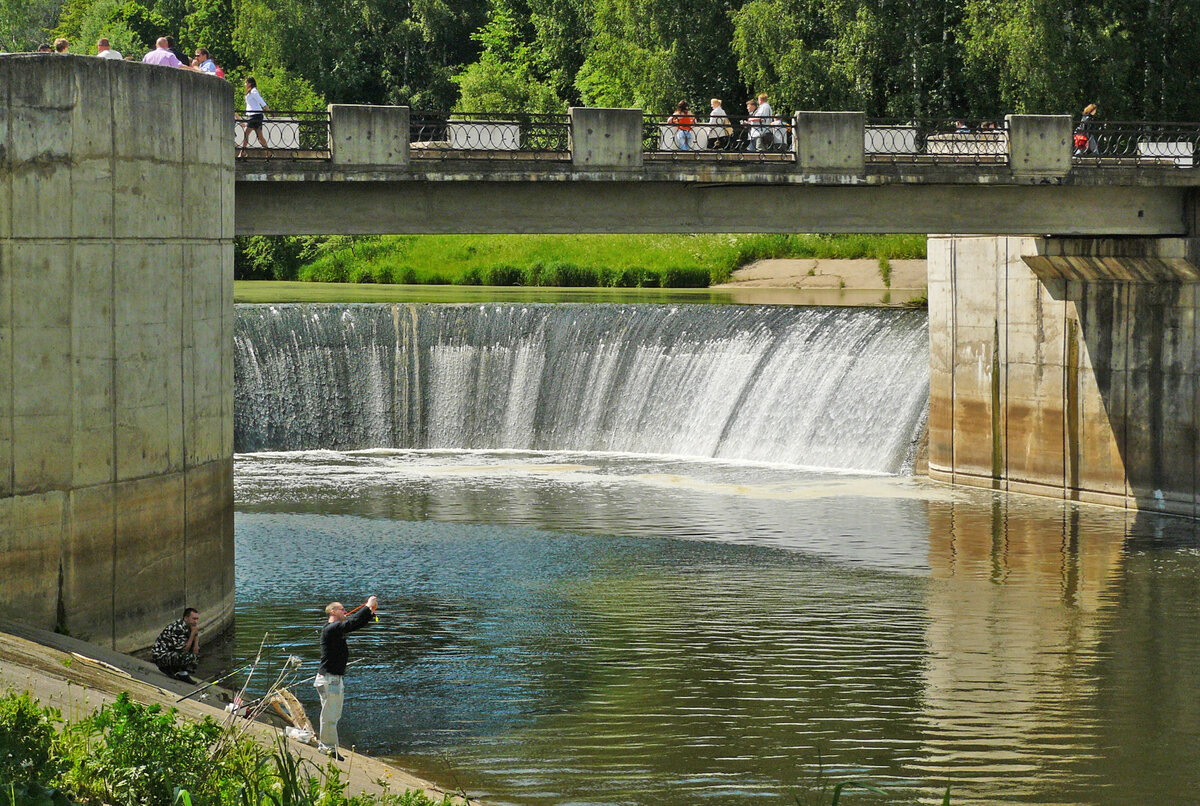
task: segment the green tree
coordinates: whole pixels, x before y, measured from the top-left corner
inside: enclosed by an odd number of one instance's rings
[[[203,47],[207,49],[211,57],[227,71],[242,64],[242,60],[235,50],[233,42],[234,16],[232,0],[192,0],[192,6],[184,21],[182,36],[192,47]]]
[[[23,52],[36,50],[37,45],[50,38],[49,33],[59,15],[61,0],[0,0],[0,50],[11,52]]]
[[[469,35],[485,22],[484,0],[467,0],[451,3],[446,0],[349,0],[332,4],[315,0],[234,0],[234,45],[249,67],[260,73],[264,66],[279,66],[307,80],[319,94],[333,102],[408,104],[429,109],[450,110],[458,91],[451,79],[456,65],[472,63],[478,55],[479,46]]]
[[[479,60],[452,78],[461,93],[455,109],[465,111],[518,111],[538,113],[563,112],[563,104],[550,83],[537,74],[531,48],[523,39],[523,34],[513,9],[503,0],[498,0],[493,5],[488,23],[472,37],[484,47]]]
[[[743,78],[738,75],[737,60],[731,45],[735,30],[730,14],[736,9],[736,0],[597,0],[592,25],[593,37],[575,83],[584,102],[601,105],[638,105],[651,112],[664,113],[682,99],[703,110],[709,97],[736,98],[747,91]]]
[[[151,48],[156,39],[167,30],[167,22],[162,16],[136,0],[69,0],[63,7],[55,33],[78,44],[73,50],[82,53],[88,52],[100,37],[108,38],[112,47],[126,55],[139,57]]]

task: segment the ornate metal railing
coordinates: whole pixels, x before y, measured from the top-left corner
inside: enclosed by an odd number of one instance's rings
[[[909,121],[878,119],[872,119],[867,122],[864,134],[864,155],[867,163],[985,165],[1002,165],[1008,163],[1008,133],[1005,120],[935,120]]]
[[[261,145],[253,133],[248,133],[244,159],[261,159],[267,157],[282,159],[330,160],[330,117],[328,112],[286,111],[269,110],[265,113],[261,131],[266,146]],[[240,112],[236,115],[234,131],[236,145],[240,150],[245,130],[246,113]]]
[[[792,144],[792,126],[790,120],[779,117],[763,118],[741,116],[720,118],[683,117],[671,115],[643,115],[643,145],[644,157],[649,160],[703,160],[753,162],[790,161],[795,159]]]
[[[1089,121],[1075,126],[1073,140],[1073,159],[1076,164],[1103,166],[1133,165],[1190,168],[1196,164],[1194,159],[1200,146],[1200,123],[1181,123],[1098,121]]]
[[[413,111],[410,118],[410,154],[413,159],[437,160],[470,158],[481,159],[507,159],[570,160],[570,123],[567,114],[488,113],[431,113]]]

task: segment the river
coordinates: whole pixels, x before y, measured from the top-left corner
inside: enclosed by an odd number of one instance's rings
[[[913,437],[920,432],[928,380],[919,313],[866,312],[614,308],[572,316],[568,306],[350,307],[239,310],[237,499],[237,658],[252,657],[265,631],[275,660],[292,651],[314,672],[323,604],[380,595],[380,620],[354,636],[342,741],[390,758],[441,784],[497,804],[802,802],[825,782],[855,779],[886,789],[896,802],[938,801],[949,784],[953,803],[1093,804],[1190,801],[1200,775],[1197,706],[1190,684],[1200,653],[1200,546],[1188,521],[938,485],[911,475]],[[315,718],[316,692],[302,684],[297,691]],[[862,792],[848,803],[877,802]]]

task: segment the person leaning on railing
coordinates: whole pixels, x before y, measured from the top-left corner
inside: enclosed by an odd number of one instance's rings
[[[677,148],[682,151],[695,150],[695,135],[693,129],[695,118],[691,115],[689,107],[686,101],[681,100],[677,105],[672,115],[668,118],[667,123],[675,127],[674,137]]]
[[[711,110],[707,135],[707,147],[712,150],[729,150],[731,146],[732,134],[733,130],[728,117],[723,108],[721,99],[714,98],[710,100]]]
[[[774,113],[770,105],[767,93],[761,93],[757,96],[756,107],[753,113],[752,126],[750,133],[750,151],[772,151],[777,141],[773,130],[774,123],[773,119]]]

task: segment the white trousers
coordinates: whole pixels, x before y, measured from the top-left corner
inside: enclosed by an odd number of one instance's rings
[[[338,745],[337,725],[342,713],[344,698],[344,677],[340,675],[324,674],[318,674],[315,679],[314,685],[318,692],[321,704],[321,709],[319,729],[319,743],[336,749]]]

